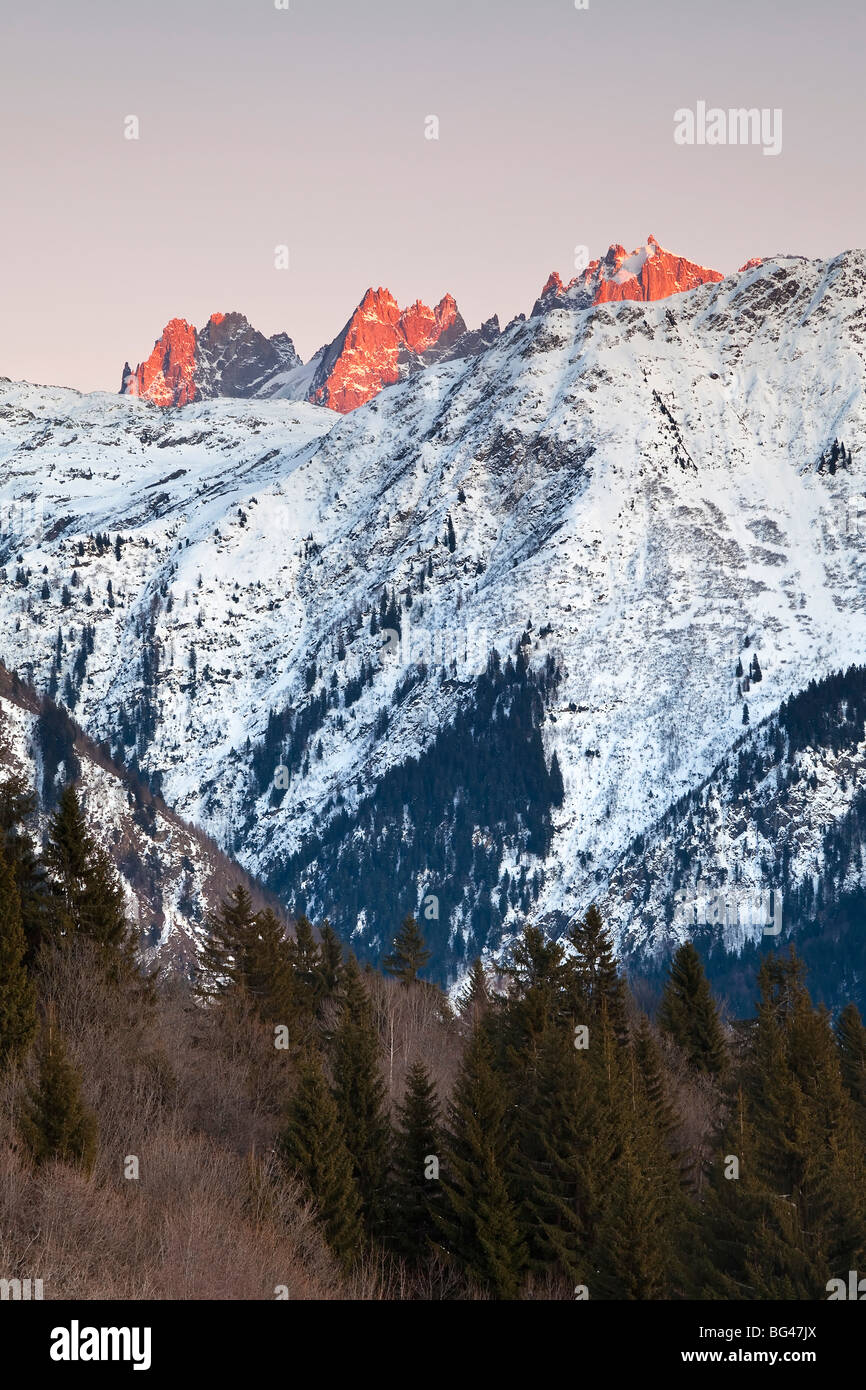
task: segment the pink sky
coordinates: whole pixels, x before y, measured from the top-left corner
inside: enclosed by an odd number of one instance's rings
[[[0,218],[0,375],[116,392],[124,361],[144,358],[169,317],[181,316],[201,327],[212,311],[238,309],[265,333],[286,330],[305,359],[339,330],[368,285],[387,285],[402,304],[453,292],[468,323],[528,310],[551,269],[571,277],[576,244],[601,254],[613,240],[632,248],[653,233],[663,245],[727,273],[753,255],[791,252],[823,257],[864,242],[862,54],[866,51],[866,8],[841,0],[736,0],[723,6],[704,0],[595,0],[582,12],[569,0],[291,0],[288,12],[265,0],[150,0],[142,5],[52,2],[4,10],[0,25],[3,214]],[[751,147],[681,147],[673,142],[673,112],[702,100],[711,105],[783,108],[785,145],[778,159]],[[274,269],[274,246],[289,245],[290,270]],[[140,120],[140,140],[123,139],[124,116]],[[439,116],[440,140],[424,139],[425,116]]]

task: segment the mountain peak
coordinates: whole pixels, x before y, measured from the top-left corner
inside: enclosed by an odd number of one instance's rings
[[[301,361],[290,338],[282,332],[268,339],[252,327],[242,312],[213,312],[202,330],[198,331],[183,318],[169,320],[149,357],[132,371],[127,362],[122,375],[121,394],[143,397],[160,406],[181,406],[196,400],[217,396],[244,397],[252,395],[277,373],[300,365]]]
[[[720,272],[707,268],[663,248],[651,233],[645,244],[628,253],[620,243],[612,243],[602,258],[590,261],[586,268],[565,285],[556,271],[551,273],[533,309],[533,314],[564,305],[579,308],[605,303],[626,300],[649,301],[688,291],[704,283],[721,281],[723,277]]]
[[[441,355],[468,331],[452,294],[445,294],[434,309],[419,300],[401,310],[397,301],[387,288],[368,289],[341,333],[323,353],[308,399],[342,413],[353,410],[373,398],[384,386],[395,382],[429,361],[429,354]]]

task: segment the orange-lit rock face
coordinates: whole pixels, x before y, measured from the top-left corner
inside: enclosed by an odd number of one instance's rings
[[[160,406],[179,406],[194,401],[197,395],[196,370],[196,352],[197,336],[195,328],[182,319],[172,319],[166,326],[161,337],[156,343],[150,355],[124,382],[124,393],[143,397]]]
[[[433,310],[419,301],[402,311],[388,289],[368,290],[343,332],[327,352],[313,388],[311,400],[342,413],[353,410],[373,398],[383,387],[400,379],[400,362],[428,351],[450,330],[465,329],[454,299],[448,293]]]
[[[274,378],[302,364],[289,337],[283,332],[267,338],[252,327],[244,316],[237,312],[215,312],[199,333],[183,319],[174,319],[167,325],[149,358],[133,371],[125,364],[120,393],[141,396],[160,406],[181,406],[193,401],[217,396],[238,397],[252,396]]]
[[[742,273],[750,269],[758,267],[763,264],[763,258],[759,257],[755,257],[749,259],[744,265],[739,268],[739,273]]]
[[[549,277],[534,311],[566,300],[580,307],[626,300],[653,301],[693,289],[705,283],[722,281],[722,273],[701,266],[662,248],[651,235],[646,244],[629,254],[618,244],[613,244],[602,259],[591,261],[585,270],[565,286],[556,271]]]

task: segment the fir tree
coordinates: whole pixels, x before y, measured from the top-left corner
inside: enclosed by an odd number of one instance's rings
[[[504,1085],[494,1070],[490,1043],[482,1026],[477,1026],[469,1043],[449,1107],[446,1146],[446,1177],[443,1181],[443,1212],[437,1218],[444,1248],[474,1280],[490,1290],[496,1298],[515,1299],[528,1253],[521,1237],[517,1211],[505,1178],[512,1166],[514,1143],[507,1122],[508,1106]]]
[[[278,1151],[289,1172],[303,1183],[316,1205],[327,1243],[344,1270],[349,1270],[360,1252],[362,1241],[359,1197],[352,1170],[352,1162],[339,1121],[336,1106],[316,1055],[311,1052],[301,1064],[296,1090],[290,1103],[287,1123],[278,1142]]]
[[[585,1016],[576,1021],[589,1025],[592,1019],[599,1020],[604,1009],[618,1039],[624,1041],[628,1035],[626,992],[624,981],[619,974],[611,940],[596,905],[592,904],[583,916],[572,925],[568,938],[574,949],[574,977],[577,988],[577,1006]]]
[[[380,1062],[380,1043],[368,997],[354,955],[350,955],[345,966],[343,980],[344,998],[333,1040],[332,1065],[337,1112],[353,1162],[353,1173],[361,1204],[362,1214],[369,1234],[380,1234],[384,1224],[385,1187],[390,1137]]]
[[[397,1109],[397,1127],[395,1136],[389,1201],[392,1241],[399,1252],[412,1261],[422,1260],[438,1232],[435,1214],[441,1209],[442,1187],[431,1160],[441,1161],[440,1113],[434,1087],[423,1064],[417,1061],[409,1068],[404,1099]]]
[[[320,993],[322,1000],[335,997],[340,991],[344,965],[342,943],[329,922],[325,919],[320,928],[320,942],[319,946],[320,962],[318,968],[320,980]]]
[[[325,988],[322,967],[322,956],[309,919],[302,913],[295,919],[293,936],[289,937],[286,947],[293,980],[295,1022],[304,1037],[312,1038],[316,1019]]]
[[[613,1156],[611,1132],[601,1108],[587,1050],[575,1049],[572,1036],[563,1028],[549,1028],[535,1054],[527,1058],[520,1088],[517,1128],[517,1148],[512,1165],[512,1185],[519,1203],[521,1224],[528,1247],[530,1267],[539,1274],[550,1269],[577,1283],[588,1283],[596,1262],[596,1244],[604,1190]]]
[[[691,942],[685,942],[675,953],[659,1009],[658,1018],[659,1027],[670,1036],[697,1070],[718,1076],[725,1068],[724,1039],[716,1007],[699,955]]]
[[[22,1137],[37,1165],[52,1159],[82,1166],[88,1172],[92,1166],[96,1155],[97,1135],[96,1118],[83,1102],[81,1095],[81,1074],[68,1058],[62,1036],[50,1020],[43,1028],[36,1050],[38,1077],[36,1083],[29,1084],[22,1113],[19,1121]]]
[[[459,1013],[474,1015],[476,1011],[484,1012],[490,1003],[490,995],[485,972],[480,958],[476,958],[472,963],[468,979],[462,990],[459,1002]]]
[[[4,855],[0,850],[0,1072],[23,1058],[30,1046],[36,1033],[36,1006],[35,991],[24,964],[27,942],[22,928],[20,898],[14,877]]]
[[[40,944],[51,932],[51,907],[44,868],[36,854],[32,837],[25,826],[35,813],[37,800],[20,775],[12,774],[0,786],[0,841],[6,861],[12,873],[19,896],[22,925],[26,943],[25,963],[29,969],[34,963]]]
[[[400,980],[402,984],[408,985],[417,981],[419,974],[425,967],[431,956],[431,952],[426,949],[425,942],[418,923],[414,915],[410,914],[404,920],[393,944],[392,954],[383,961],[385,971]]]
[[[840,1012],[835,1031],[840,1058],[842,1080],[854,1104],[862,1139],[866,1143],[866,1027],[856,1006],[850,1003]]]
[[[249,891],[239,883],[211,917],[209,936],[202,950],[199,980],[202,992],[218,997],[234,992],[244,995],[264,1021],[290,1025],[293,1014],[293,984],[284,927],[270,908],[254,913]]]
[[[123,892],[107,854],[93,839],[87,829],[74,786],[68,783],[60,794],[58,809],[50,824],[44,857],[49,876],[55,933],[62,938],[70,934],[79,934],[96,942],[115,966],[127,974],[135,970],[134,948],[125,915]]]
[[[647,1016],[642,1014],[633,1041],[633,1052],[653,1119],[659,1133],[668,1145],[672,1145],[677,1125],[676,1115],[667,1094],[661,1057],[654,1033]]]

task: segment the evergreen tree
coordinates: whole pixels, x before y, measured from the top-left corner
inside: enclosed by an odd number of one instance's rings
[[[335,997],[340,991],[344,965],[342,943],[329,922],[325,919],[320,928],[320,942],[319,946],[320,962],[318,969],[320,980],[319,992],[323,1000]]]
[[[618,1040],[625,1041],[628,1034],[626,991],[624,981],[619,974],[611,940],[597,907],[593,903],[583,916],[572,925],[567,937],[574,949],[574,962],[573,969],[576,986],[576,1002],[579,1012],[584,1015],[577,1021],[589,1025],[593,1019],[598,1020],[604,1010]]]
[[[384,1224],[385,1189],[390,1137],[380,1059],[380,1042],[369,1001],[355,957],[350,954],[344,969],[344,998],[333,1040],[333,1059],[334,1093],[338,1115],[353,1162],[353,1173],[361,1204],[362,1214],[369,1234],[380,1234]]]
[[[473,962],[470,971],[469,977],[461,993],[459,1004],[459,1010],[461,1014],[473,1014],[479,1010],[483,1012],[490,1005],[490,994],[484,969],[480,958],[476,958]]]
[[[23,1058],[30,1046],[36,1033],[36,1006],[35,991],[25,966],[26,941],[21,920],[20,899],[15,881],[4,854],[0,850],[0,1072]]]
[[[124,908],[123,894],[107,854],[95,842],[87,830],[74,786],[69,784],[61,791],[57,812],[51,822],[44,854],[54,906],[55,929],[61,937],[73,932],[88,937],[129,965],[133,958]]]
[[[633,1052],[653,1119],[659,1133],[668,1145],[672,1145],[677,1125],[676,1115],[667,1094],[660,1052],[649,1019],[642,1014],[633,1041]]]
[[[293,979],[294,1011],[295,1022],[303,1037],[312,1038],[314,1032],[316,1019],[325,988],[322,966],[322,956],[309,919],[302,913],[294,922],[294,935],[287,941],[287,953]]]
[[[684,1202],[678,1168],[668,1146],[669,1136],[651,1101],[634,1048],[618,1042],[613,1024],[602,1014],[600,1044],[590,1050],[609,1130],[612,1158],[606,1168],[605,1192],[598,1228],[595,1285],[601,1296],[619,1299],[655,1299],[673,1296],[680,1284],[679,1254],[683,1242]]]
[[[847,1277],[847,1271],[863,1263],[866,1252],[863,1145],[857,1137],[853,1107],[843,1082],[839,1053],[826,1011],[814,1009],[803,981],[803,965],[792,950],[788,955],[767,954],[759,972],[760,1001],[737,1105],[735,1133],[727,1135],[721,1153],[738,1157],[741,1175],[737,1180],[714,1178],[707,1209],[713,1268],[707,1274],[707,1287],[726,1296],[782,1299],[823,1297],[829,1277]]]
[[[724,1039],[716,1007],[699,955],[691,942],[685,942],[675,953],[657,1016],[659,1027],[673,1039],[696,1069],[718,1076],[725,1068],[725,1052]]]
[[[591,1273],[596,1267],[598,1226],[613,1153],[610,1127],[602,1110],[588,1051],[575,1049],[572,1036],[563,1028],[549,1028],[534,1055],[526,1058],[526,1070],[521,1080],[517,1127],[517,1147],[512,1166],[512,1185],[518,1201],[521,1223],[528,1248],[530,1267],[539,1274],[551,1269],[577,1283],[591,1283]]]
[[[554,1025],[565,1027],[573,1034],[574,967],[571,961],[566,960],[564,947],[558,942],[549,938],[538,928],[528,924],[513,948],[512,963],[505,971],[509,984],[507,1006],[499,1011],[493,1031],[505,1048],[503,1059],[505,1065],[520,1070],[529,1051],[539,1043],[548,1028]]]
[[[840,1013],[835,1032],[840,1055],[843,1083],[856,1105],[866,1112],[866,1029],[856,1005],[850,1003]]]
[[[410,914],[404,920],[393,944],[392,954],[383,961],[385,971],[399,979],[405,986],[417,981],[419,974],[425,967],[431,956],[431,952],[426,949],[425,942],[418,923],[414,915]]]
[[[235,993],[245,995],[264,1021],[285,1024],[291,1028],[294,1012],[293,982],[284,927],[270,908],[254,913],[250,893],[242,884],[238,884],[210,918],[209,935],[202,950],[199,983],[202,993],[216,997]]]
[[[404,1099],[397,1109],[397,1127],[395,1136],[390,1195],[390,1228],[394,1245],[406,1258],[417,1262],[426,1255],[438,1231],[435,1215],[441,1208],[442,1189],[438,1174],[431,1176],[431,1160],[441,1161],[440,1113],[434,1087],[423,1064],[417,1061],[409,1068]]]
[[[470,1040],[449,1106],[446,1145],[447,1178],[443,1180],[443,1213],[437,1216],[443,1247],[473,1279],[489,1289],[496,1298],[514,1299],[517,1295],[521,1273],[527,1263],[527,1251],[521,1236],[516,1206],[508,1189],[506,1175],[512,1166],[514,1143],[507,1121],[508,1107],[505,1089],[493,1066],[492,1049],[482,1025],[477,1026]]]
[[[301,1064],[297,1087],[290,1103],[287,1123],[278,1142],[278,1151],[289,1172],[302,1182],[316,1204],[327,1243],[345,1271],[349,1270],[360,1252],[362,1240],[359,1197],[352,1170],[352,1163],[338,1117],[336,1106],[316,1055],[311,1052]]]
[[[33,840],[25,825],[35,815],[36,799],[21,776],[13,773],[0,786],[0,841],[6,861],[12,873],[19,896],[22,926],[26,942],[25,963],[29,967],[33,966],[40,944],[51,932],[51,915],[45,871],[35,851]]]
[[[33,1159],[39,1164],[54,1159],[79,1165],[89,1172],[96,1155],[97,1135],[96,1118],[83,1102],[81,1095],[81,1074],[68,1058],[62,1036],[50,1020],[43,1028],[36,1050],[38,1078],[35,1084],[29,1084],[19,1124],[23,1139]]]

